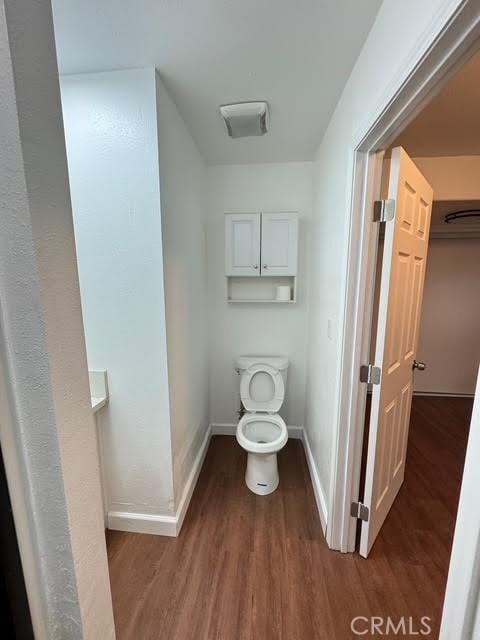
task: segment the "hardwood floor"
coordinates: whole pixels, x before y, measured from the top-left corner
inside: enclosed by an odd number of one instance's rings
[[[213,437],[181,534],[178,539],[110,531],[107,538],[117,638],[123,640],[345,640],[356,637],[350,630],[350,620],[356,616],[412,617],[418,628],[422,615],[432,618],[432,635],[422,636],[437,639],[472,404],[468,399],[414,397],[405,482],[368,560],[355,555],[329,551],[324,542],[301,442],[291,439],[279,456],[281,487],[271,496],[257,497],[244,486],[246,456],[232,436]]]

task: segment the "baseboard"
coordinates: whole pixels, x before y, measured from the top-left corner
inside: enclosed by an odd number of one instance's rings
[[[236,432],[236,424],[224,423],[212,423],[208,428],[183,491],[181,499],[175,515],[160,515],[114,511],[110,511],[107,516],[108,528],[115,530],[175,537],[179,535],[186,514],[208,449],[210,439],[212,435],[223,435],[234,436]],[[303,427],[299,426],[288,426],[289,438],[301,440],[303,444],[322,528],[325,535],[327,520],[327,504],[324,492],[316,468],[308,437]]]
[[[316,502],[323,532],[326,533],[327,515],[328,511],[326,497],[317,472],[315,463],[306,432],[302,426],[287,426],[289,438],[302,440],[304,448]],[[235,436],[237,425],[229,423],[213,423],[210,425],[212,435],[222,435]]]
[[[158,535],[174,537],[179,535],[182,527],[185,516],[199,476],[208,447],[211,435],[211,428],[208,427],[204,439],[195,459],[193,466],[186,483],[177,509],[175,515],[157,515],[151,514],[110,511],[107,517],[108,528],[114,530]]]
[[[176,512],[176,535],[179,535],[192,496],[206,455],[212,433],[211,427],[209,426],[206,431],[204,439],[197,454],[193,466],[186,483]]]
[[[108,529],[138,533],[168,536],[177,536],[177,521],[176,516],[160,515],[137,513],[110,511],[107,517]]]
[[[236,434],[237,424],[233,423],[212,423],[210,426],[212,435],[224,435],[233,436]],[[302,439],[303,435],[303,426],[292,426],[287,426],[289,438],[294,439]]]
[[[474,393],[468,394],[470,393],[458,393],[435,391],[413,391],[413,396],[430,397],[440,397],[463,398],[474,398]],[[372,395],[372,389],[367,390],[367,395]]]
[[[303,431],[303,443],[311,479],[322,528],[324,535],[326,534],[327,520],[327,515],[328,513],[326,496],[317,471],[316,466],[307,433],[304,429]]]
[[[464,393],[439,392],[434,391],[413,391],[414,396],[440,397],[463,398],[474,398],[474,394]]]
[[[290,439],[299,439],[303,441],[303,437],[304,429],[302,426],[287,426],[287,428],[288,434]]]

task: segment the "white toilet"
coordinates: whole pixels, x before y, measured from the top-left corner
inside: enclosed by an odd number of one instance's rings
[[[277,488],[279,481],[277,462],[277,454],[285,445],[288,439],[287,429],[284,421],[277,412],[283,404],[288,367],[287,357],[263,356],[241,356],[237,362],[237,371],[241,374],[240,385],[241,399],[246,412],[238,423],[236,434],[237,441],[248,453],[246,476],[246,484],[251,491],[259,495],[266,495],[271,493]]]

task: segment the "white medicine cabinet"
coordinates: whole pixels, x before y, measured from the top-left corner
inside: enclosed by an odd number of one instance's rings
[[[225,263],[227,280],[228,298],[230,302],[295,302],[298,249],[298,217],[297,213],[263,213],[225,214]],[[289,294],[287,288],[291,289]]]

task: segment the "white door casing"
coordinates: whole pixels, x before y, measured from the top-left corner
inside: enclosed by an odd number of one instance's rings
[[[360,555],[367,556],[403,482],[404,477],[412,395],[413,365],[417,347],[428,246],[433,190],[413,162],[400,146],[392,151],[389,179],[388,197],[396,200],[394,220],[385,223],[385,234],[375,354],[375,365],[381,367],[381,382],[373,387],[367,458],[364,504],[369,508],[369,518],[361,524]]]
[[[261,220],[260,214],[227,214],[225,222],[225,267],[227,276],[260,276],[260,254]]]
[[[262,213],[262,220],[261,265],[261,276],[295,276],[297,272],[298,228],[298,218],[296,214],[290,213]]]
[[[464,470],[446,591],[440,635],[440,640],[478,640],[480,636],[480,500],[478,500],[478,488],[480,484],[480,467],[478,460],[480,449],[480,372],[479,370]]]

